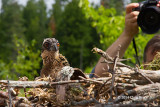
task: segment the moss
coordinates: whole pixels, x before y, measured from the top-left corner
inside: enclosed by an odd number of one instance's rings
[[[149,70],[160,70],[160,52],[157,52],[157,53],[154,58],[153,61],[147,64],[143,64],[141,67],[142,69]]]

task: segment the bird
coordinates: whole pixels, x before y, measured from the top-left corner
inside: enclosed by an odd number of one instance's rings
[[[66,58],[61,54],[59,53],[59,49],[60,45],[58,41],[54,38],[45,38],[42,44],[42,48],[41,55],[43,62],[43,66],[41,70],[40,77],[41,78],[37,80],[42,80],[48,77],[52,79],[49,79],[53,82],[61,81],[66,81],[80,79],[79,76],[86,78],[82,71],[79,69],[70,67],[70,65]],[[56,92],[56,95],[58,95],[57,100],[59,102],[63,103],[67,98],[67,88],[70,86],[67,84],[63,84],[65,85],[57,85],[54,87]]]
[[[42,77],[42,78],[50,76],[50,77],[55,78],[58,72],[65,66],[70,66],[69,62],[67,60],[63,55],[59,53],[59,47],[60,45],[57,39],[53,38],[45,38],[42,44],[42,48],[41,55],[43,62],[43,66],[40,73],[40,77]]]

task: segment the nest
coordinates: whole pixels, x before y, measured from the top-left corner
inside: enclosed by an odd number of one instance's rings
[[[156,106],[160,105],[160,99],[159,101],[160,95],[160,71],[150,70],[142,70],[137,66],[133,68],[120,62],[125,60],[117,58],[119,57],[112,58],[103,51],[97,48],[94,48],[93,51],[99,54],[106,59],[102,63],[109,63],[115,66],[109,70],[111,72],[106,72],[108,75],[108,77],[98,78],[88,78],[88,76],[83,73],[80,69],[74,68],[68,66],[64,67],[61,71],[59,71],[55,79],[48,77],[35,79],[35,81],[29,81],[26,77],[19,80],[20,81],[2,80],[0,81],[1,85],[1,89],[6,89],[1,91],[0,92],[0,106],[11,106],[20,107],[24,106],[43,107],[71,106],[100,106],[98,107],[104,106],[108,107],[121,106],[126,107],[130,106],[134,107],[141,106]],[[24,89],[25,97],[19,97],[20,92],[19,89]],[[27,87],[30,89],[26,92]]]

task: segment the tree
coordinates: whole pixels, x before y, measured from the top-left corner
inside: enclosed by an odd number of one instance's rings
[[[35,76],[38,76],[38,72],[37,71],[40,67],[41,58],[40,57],[40,50],[37,50],[35,46],[36,42],[37,41],[33,40],[31,41],[31,45],[29,45],[29,44],[25,42],[23,38],[20,38],[16,35],[13,36],[14,44],[12,44],[16,47],[12,48],[17,52],[16,60],[14,61],[12,60],[8,62],[10,63],[7,63],[2,60],[0,60],[0,78],[2,79],[6,79],[7,74],[10,79],[16,79],[17,81],[18,77],[20,77],[27,76],[28,78],[33,80]]]
[[[6,61],[6,62],[10,60],[8,59],[15,59],[13,58],[17,55],[16,54],[13,48],[14,48],[13,41],[13,35],[15,35],[15,34],[19,36],[19,37],[23,37],[24,28],[23,25],[23,21],[21,7],[15,0],[2,0],[2,9],[0,15],[1,13],[0,21],[1,19],[0,32],[1,36],[0,43],[1,41],[0,48],[1,46],[0,51],[1,51],[0,58]]]
[[[101,5],[102,5],[106,8],[115,8],[117,12],[117,14],[122,14],[122,13],[124,9],[124,1],[122,0],[101,0]]]
[[[41,44],[44,38],[49,36],[48,25],[48,20],[46,10],[46,6],[44,2],[44,0],[39,0],[38,2],[35,0],[29,0],[27,3],[27,4],[23,11],[23,17],[25,21],[24,24],[25,28],[26,26],[25,36],[26,40],[30,43],[31,43],[31,40],[35,39],[38,43],[37,42],[38,46],[36,47],[40,48],[42,46],[38,44]]]
[[[95,33],[95,29],[92,28],[90,24],[90,21],[86,20],[86,19],[82,11],[78,6],[79,0],[71,0],[73,1],[69,2],[68,3],[65,7],[63,12],[61,16],[62,20],[58,23],[56,23],[56,34],[55,36],[59,41],[61,45],[60,50],[66,57],[69,61],[72,67],[80,67],[81,69],[85,69],[86,67],[91,65],[93,62],[93,61],[97,60],[97,57],[91,52],[91,48],[92,50],[93,46],[98,45],[99,39],[99,38],[96,32]],[[60,25],[57,25],[58,24]]]
[[[53,9],[52,10],[52,15],[54,16],[54,20],[56,23],[56,25],[59,25],[60,22],[62,18],[61,18],[63,10],[62,12],[62,2],[64,1],[60,0],[55,0],[55,4],[52,5]]]
[[[40,63],[41,59],[39,53],[40,55],[40,51],[37,51],[35,45],[35,40],[31,40],[29,44],[25,39],[24,31],[26,30],[26,27],[24,27],[24,21],[22,15],[23,6],[19,5],[16,0],[2,0],[2,10],[0,14],[1,15],[0,20],[0,33],[1,37],[0,42],[1,42],[0,47],[1,54],[0,55],[0,77],[4,79],[6,79],[7,74],[11,79],[18,79],[18,76],[27,76],[31,79],[32,79],[38,74],[36,70],[40,68]]]

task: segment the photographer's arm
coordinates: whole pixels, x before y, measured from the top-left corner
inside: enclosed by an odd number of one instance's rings
[[[126,50],[131,42],[133,38],[138,32],[137,17],[139,13],[138,11],[132,11],[132,9],[139,6],[139,4],[137,3],[131,3],[133,4],[129,4],[126,8],[125,24],[125,28],[123,32],[120,36],[106,51],[110,56],[114,58],[116,55],[120,44],[121,46],[119,56],[121,58],[122,58]],[[107,70],[107,65],[103,63],[101,63],[104,59],[105,58],[101,57],[97,64],[95,68],[95,74],[101,77],[104,76],[106,76],[105,73],[108,69]],[[112,67],[112,65],[109,65],[109,67]]]

